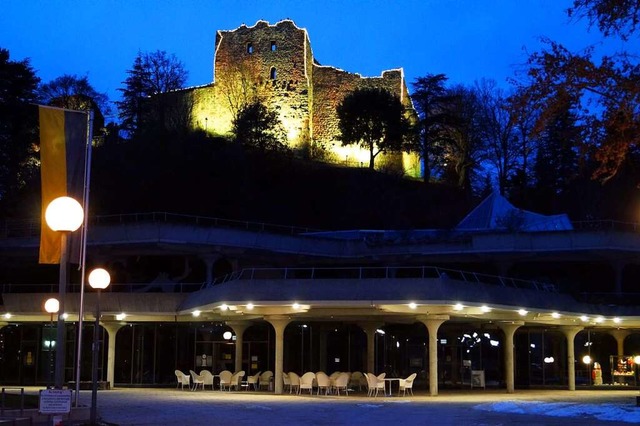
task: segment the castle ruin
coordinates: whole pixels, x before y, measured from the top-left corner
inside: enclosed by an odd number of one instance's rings
[[[234,30],[217,32],[215,46],[213,83],[181,90],[182,94],[189,95],[192,106],[191,122],[193,126],[217,135],[227,135],[231,133],[233,119],[243,105],[258,99],[270,108],[276,110],[286,132],[289,146],[293,149],[304,150],[322,149],[336,161],[354,165],[368,164],[368,152],[355,146],[343,146],[339,140],[338,119],[336,109],[346,95],[358,88],[383,88],[398,96],[409,112],[414,112],[405,81],[402,69],[383,71],[380,77],[365,77],[329,66],[323,66],[314,58],[307,30],[297,27],[292,20],[284,20],[273,25],[261,20],[251,27],[243,25]],[[404,153],[379,155],[377,165],[401,168],[407,175],[420,176],[420,162],[416,155]]]

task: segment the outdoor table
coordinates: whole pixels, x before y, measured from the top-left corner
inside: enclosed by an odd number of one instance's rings
[[[394,381],[398,381],[399,384],[401,379],[402,378],[384,378],[385,384],[385,396],[392,396],[392,382]],[[387,395],[386,390],[386,386],[388,382],[389,384],[389,392]]]

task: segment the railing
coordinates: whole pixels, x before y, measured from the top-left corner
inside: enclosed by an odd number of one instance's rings
[[[272,224],[260,222],[242,221],[192,215],[187,215],[162,212],[152,212],[148,213],[139,213],[112,215],[102,215],[90,217],[89,222],[90,226],[138,223],[166,223],[239,229],[254,232],[267,232],[294,235],[309,232],[318,232],[318,229]],[[40,234],[40,219],[6,219],[0,228],[0,238],[9,238],[32,237]]]
[[[336,279],[352,279],[356,280],[377,279],[422,279],[433,278],[457,280],[475,284],[480,283],[523,289],[530,289],[538,291],[557,292],[557,288],[554,284],[486,274],[481,273],[426,266],[419,266],[415,267],[358,267],[324,268],[247,268],[220,278],[213,285],[238,280],[286,280],[290,279],[303,280]]]
[[[205,283],[198,282],[196,283],[111,283],[102,293],[116,292],[125,293],[187,293],[196,291],[205,287]],[[0,285],[0,291],[3,293],[58,293],[59,287],[58,283],[39,284],[35,283],[15,284],[10,283]],[[80,285],[77,283],[72,283],[67,286],[67,293],[80,293]]]
[[[239,229],[254,232],[267,232],[292,235],[310,232],[318,232],[323,230],[304,227],[281,225],[261,222],[243,221],[211,217],[160,212],[102,215],[90,217],[89,221],[90,225],[105,225],[139,223],[175,223],[191,225]],[[37,236],[40,232],[40,219],[33,218],[29,219],[9,219],[4,220],[0,225],[0,238],[16,238]],[[640,232],[640,223],[627,222],[608,220],[595,220],[593,221],[575,221],[571,223],[575,231],[605,231]],[[461,235],[455,235],[443,230],[443,233],[438,235],[437,241],[451,241],[465,237]],[[388,244],[393,241],[377,241],[380,237],[372,234],[367,242],[372,245]],[[411,237],[413,230],[405,230],[402,236]],[[433,240],[434,236],[429,236],[427,241]]]
[[[556,286],[550,283],[458,270],[427,266],[417,266],[415,267],[342,267],[332,268],[328,267],[294,268],[248,268],[216,278],[209,286],[240,280],[297,280],[350,279],[357,280],[380,279],[392,280],[411,279],[428,279],[435,278],[456,280],[476,284],[488,284],[514,288],[551,292],[557,292]],[[104,292],[145,293],[149,292],[162,293],[184,293],[193,292],[207,287],[207,283],[172,283],[112,283]],[[3,293],[55,293],[59,290],[57,282],[48,284],[4,284],[0,287]],[[79,292],[79,284],[70,284],[67,292]]]

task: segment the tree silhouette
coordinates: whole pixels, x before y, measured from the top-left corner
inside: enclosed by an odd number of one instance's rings
[[[241,108],[232,124],[232,132],[234,133],[236,142],[246,147],[255,149],[263,153],[277,151],[285,151],[288,149],[286,143],[286,135],[276,112],[267,108],[263,103],[256,101]]]
[[[4,199],[7,193],[17,190],[23,186],[37,170],[35,147],[37,143],[37,108],[29,104],[38,102],[37,87],[39,80],[30,64],[28,59],[20,61],[12,61],[8,50],[0,48],[0,200]]]
[[[402,150],[406,138],[409,134],[410,128],[409,123],[404,114],[404,108],[399,98],[384,89],[371,88],[358,89],[346,96],[337,109],[339,121],[340,139],[344,145],[355,144],[369,150],[370,155],[369,168],[374,169],[375,156],[384,152],[397,152]]]

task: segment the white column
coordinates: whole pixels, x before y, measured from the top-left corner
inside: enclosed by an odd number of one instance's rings
[[[275,394],[283,394],[283,366],[284,344],[284,332],[286,327],[290,321],[289,317],[281,316],[264,317],[274,328],[275,332],[275,360],[274,383]]]
[[[630,331],[621,329],[617,329],[615,330],[611,330],[610,333],[616,340],[617,344],[617,354],[620,358],[621,357],[625,355],[624,350],[624,342],[626,338],[630,333],[631,335]]]
[[[109,383],[109,389],[114,387],[115,357],[116,342],[117,332],[124,324],[120,323],[101,323],[107,332],[108,336],[108,345],[107,368],[107,380]]]
[[[366,372],[373,373],[375,374],[375,334],[377,329],[383,326],[383,322],[364,322],[358,324],[364,331],[366,335],[367,339],[367,359]]]
[[[246,322],[240,321],[227,321],[225,324],[232,328],[236,336],[235,345],[235,372],[242,371],[243,342],[243,334],[246,329],[250,325]],[[248,376],[248,371],[245,375]]]
[[[574,342],[575,336],[584,328],[580,327],[561,327],[562,332],[565,334],[567,341],[567,355],[568,383],[570,391],[575,391],[576,387],[575,382],[575,347]]]
[[[438,361],[437,344],[438,346],[437,333],[439,328],[445,321],[449,320],[449,315],[434,315],[432,316],[421,316],[417,318],[427,327],[429,343],[428,347],[429,355],[429,380],[430,396],[438,396]]]
[[[503,330],[505,337],[504,345],[505,377],[507,393],[515,393],[515,374],[514,351],[514,335],[516,330],[525,323],[521,321],[513,321],[515,322],[503,323],[498,323],[499,327]]]

